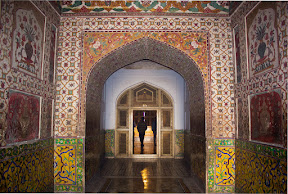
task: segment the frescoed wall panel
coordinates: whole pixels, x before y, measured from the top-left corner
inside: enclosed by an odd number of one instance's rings
[[[7,121],[6,142],[9,144],[23,141],[32,140],[38,138],[39,134],[39,128],[40,106],[40,98],[36,96],[31,95],[11,90],[9,92],[9,104],[7,117]]]
[[[45,17],[33,4],[29,2],[19,1],[15,1],[14,6],[13,15],[15,19],[13,25],[13,39],[12,62],[12,67],[17,69],[37,78],[41,78],[42,70],[42,64],[44,40],[45,31],[44,33],[45,25]]]
[[[8,128],[7,123],[9,103],[9,92],[11,88],[16,91],[20,91],[41,97],[53,99],[55,98],[55,84],[49,84],[48,77],[44,77],[43,81],[41,78],[42,70],[36,73],[39,74],[33,74],[19,68],[13,62],[13,44],[18,45],[13,40],[13,35],[17,27],[16,24],[16,15],[17,10],[27,10],[33,14],[30,22],[28,15],[26,17],[28,23],[27,24],[35,22],[35,28],[43,30],[43,38],[46,42],[50,42],[50,33],[48,29],[44,34],[45,23],[48,26],[53,25],[57,26],[60,18],[59,17],[55,12],[48,2],[33,1],[33,3],[24,1],[1,1],[2,5],[2,10],[1,14],[0,27],[1,34],[0,39],[0,85],[1,83],[0,92],[0,138],[1,146],[6,146],[5,136]],[[41,42],[41,46],[45,51],[40,59],[43,57],[42,66],[44,69],[44,75],[47,75],[46,71],[49,67],[48,61],[50,54],[48,47],[44,45],[43,39]],[[27,59],[25,48],[26,43],[28,43],[28,39],[27,39],[24,30],[24,34],[25,40],[21,45],[24,49],[22,53]],[[30,60],[34,60],[33,55]],[[37,27],[38,23],[41,27]],[[32,51],[36,51],[34,47]],[[21,3],[25,4],[23,7]],[[17,26],[21,29],[21,26]],[[44,14],[46,14],[44,18]],[[34,32],[34,25],[33,28]]]
[[[54,192],[53,161],[53,153],[54,151],[53,140],[47,137],[45,140],[39,140],[40,99],[55,99],[55,85],[49,83],[47,78],[42,79],[42,70],[47,69],[48,65],[47,60],[50,55],[44,41],[50,42],[50,35],[49,30],[45,30],[45,26],[53,24],[58,27],[60,18],[47,1],[5,1],[1,0],[0,29],[0,116],[0,180],[0,191],[5,193],[10,192]],[[46,118],[41,115],[41,122],[45,122]]]
[[[267,93],[255,95],[251,96],[250,102],[251,126],[251,140],[253,140],[270,143],[282,144],[282,119],[281,114],[282,116],[281,97],[281,90],[277,91],[274,91]]]
[[[276,15],[276,3],[260,2],[253,10],[253,11],[248,14],[246,18],[247,32],[247,42],[248,58],[249,72],[251,78],[265,72],[268,70],[275,68],[279,66],[278,33]]]

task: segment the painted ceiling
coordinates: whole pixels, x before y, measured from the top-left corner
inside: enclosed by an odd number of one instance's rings
[[[232,9],[236,7],[241,3],[226,1],[206,1],[174,0],[121,0],[123,1],[115,0],[92,0],[88,1],[70,0],[59,0],[50,2],[57,8],[62,15],[176,15],[188,15],[192,14],[203,15],[207,15],[228,16]]]

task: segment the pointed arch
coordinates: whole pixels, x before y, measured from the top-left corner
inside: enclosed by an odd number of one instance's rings
[[[174,70],[182,76],[187,84],[187,87],[189,91],[188,104],[190,112],[190,132],[185,136],[189,137],[185,142],[194,141],[198,141],[200,138],[202,143],[203,141],[201,160],[198,161],[198,175],[205,183],[206,175],[206,137],[211,137],[211,108],[209,68],[208,60],[205,68],[199,66],[195,62],[187,53],[168,44],[152,38],[140,38],[111,51],[103,56],[94,64],[89,66],[91,67],[82,78],[84,82],[82,86],[82,98],[80,116],[82,126],[86,128],[86,144],[93,144],[93,137],[99,137],[99,142],[101,142],[102,150],[104,150],[104,131],[101,127],[101,116],[102,96],[103,87],[108,77],[116,71],[128,65],[141,60],[147,59]],[[95,152],[93,149],[89,150],[89,146],[86,146],[86,153]],[[188,134],[191,134],[198,139],[191,140]],[[195,158],[187,157],[194,162]],[[104,153],[98,153],[99,157]],[[99,145],[97,149],[101,149]],[[88,160],[86,162],[91,163]],[[94,166],[96,166],[94,160]]]

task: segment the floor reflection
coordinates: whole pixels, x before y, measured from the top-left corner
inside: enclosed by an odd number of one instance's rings
[[[88,181],[85,189],[86,192],[117,193],[121,192],[130,193],[187,193],[185,192],[199,193],[204,192],[204,187],[190,170],[184,161],[179,159],[161,159],[107,159],[98,174],[96,174],[92,180]]]

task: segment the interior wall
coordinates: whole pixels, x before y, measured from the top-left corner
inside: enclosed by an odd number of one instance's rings
[[[1,153],[0,160],[0,192],[54,192],[54,143],[52,131],[53,123],[55,93],[54,74],[57,39],[57,28],[59,25],[60,17],[47,1],[24,2],[18,1],[0,1],[1,5],[0,36],[0,116],[0,149]]]
[[[234,37],[236,36],[234,43],[236,78],[235,83],[235,95],[237,102],[237,129],[238,135],[236,141],[236,192],[258,193],[270,193],[274,192],[287,193],[287,64],[288,60],[287,55],[287,44],[288,38],[287,34],[288,6],[288,2],[276,2],[265,4],[256,4],[260,2],[243,2],[241,5],[231,17],[232,27],[234,30]],[[264,56],[270,60],[273,67],[262,66],[261,71],[250,68],[255,66],[251,49],[254,48],[258,49],[254,56],[259,57],[261,54],[261,50],[265,51]],[[260,48],[260,40],[262,40],[259,33],[262,25],[266,25],[264,29],[264,41],[267,48]],[[269,106],[268,111],[264,110],[267,105]],[[249,28],[255,24],[256,28]],[[255,44],[248,44],[254,40]],[[271,47],[271,53],[267,52]],[[267,44],[267,40],[272,41]],[[262,116],[257,118],[257,114]],[[271,116],[275,119],[270,120]],[[273,55],[277,57],[273,59]],[[261,133],[256,132],[261,130]],[[263,115],[264,111],[266,116]],[[268,21],[270,25],[267,25]]]

